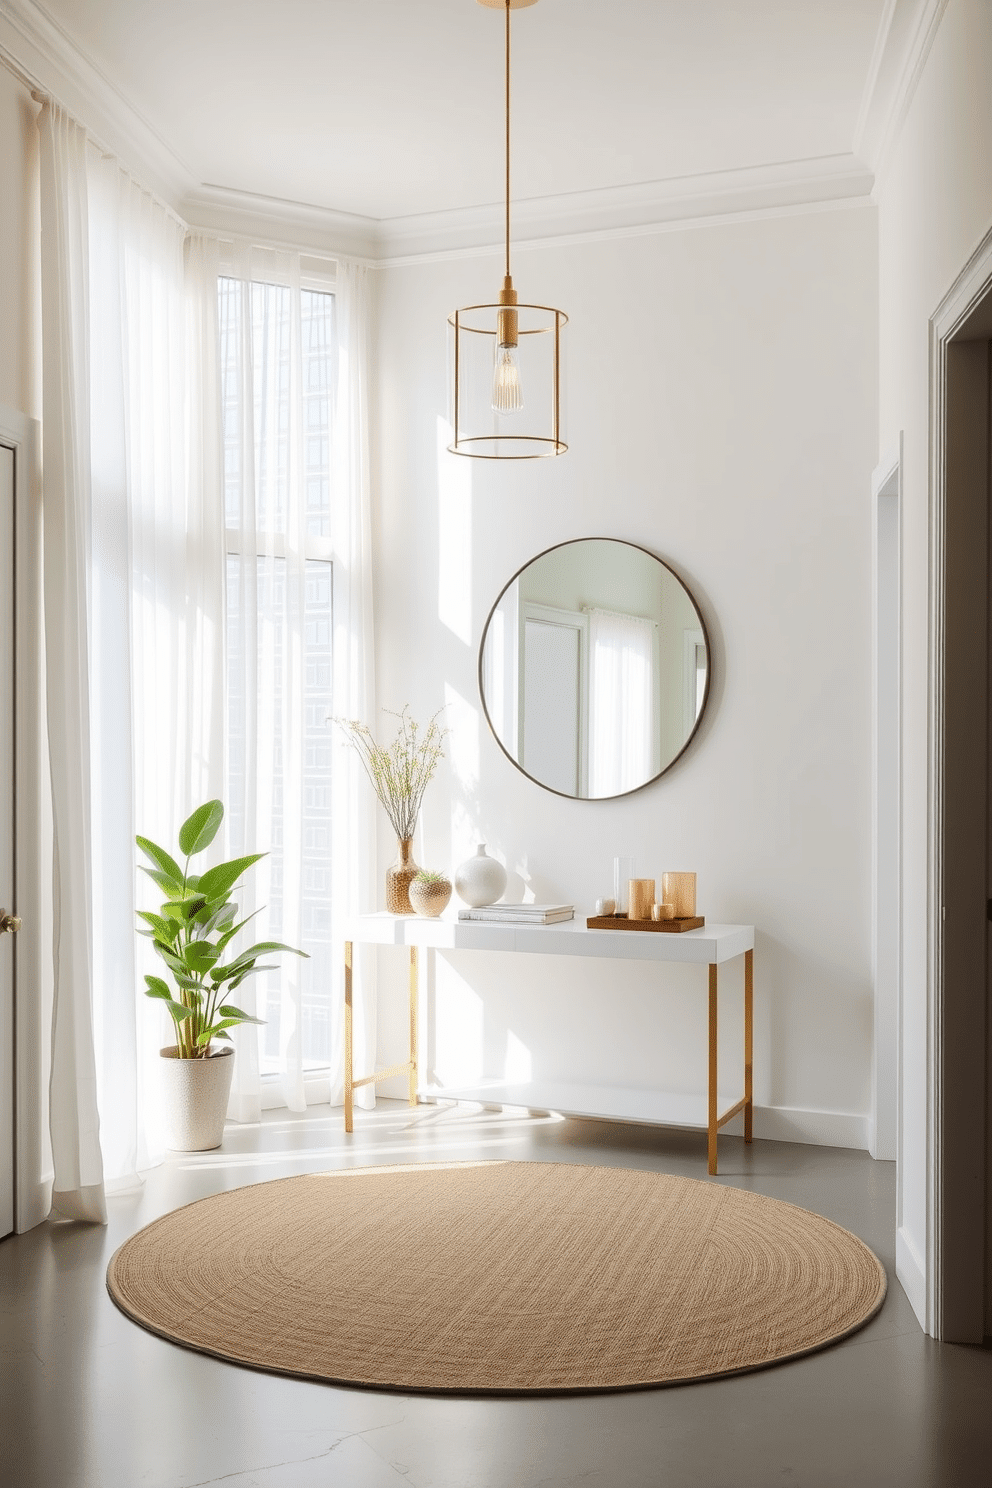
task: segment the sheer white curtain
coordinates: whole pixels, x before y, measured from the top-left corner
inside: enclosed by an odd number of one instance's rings
[[[365,266],[340,260],[337,271],[338,372],[335,423],[335,477],[332,489],[332,532],[334,576],[333,715],[372,722],[375,715],[369,417],[368,406],[372,308],[369,270]],[[350,918],[376,908],[375,857],[376,805],[354,750],[335,736],[333,795],[332,942],[336,952],[343,942]],[[372,1072],[375,1066],[376,1042],[375,952],[372,947],[356,947],[354,971],[354,1050],[356,1071]],[[343,970],[338,953],[333,962],[333,1046],[331,1080],[331,1103],[343,1104]],[[375,1086],[366,1086],[356,1093],[356,1103],[365,1108],[375,1107]]]
[[[104,1219],[103,1192],[133,1185],[156,1150],[154,1073],[163,1032],[157,1011],[141,995],[144,960],[135,931],[135,830],[170,845],[180,821],[202,798],[221,794],[223,777],[222,540],[216,398],[203,397],[216,370],[216,269],[194,248],[185,267],[185,226],[86,141],[84,133],[57,107],[45,103],[39,121],[42,159],[46,605],[49,730],[55,836],[55,1005],[50,1113],[55,1171],[55,1208],[74,1218]]]
[[[241,907],[256,914],[254,934],[306,949],[309,961],[283,955],[277,969],[240,987],[245,1009],[266,1020],[260,1033],[250,1026],[233,1031],[238,1052],[229,1114],[240,1121],[259,1118],[265,1073],[277,1078],[280,1098],[292,1110],[304,1110],[308,1098],[324,1098],[341,1088],[340,932],[344,919],[362,899],[373,832],[351,758],[332,751],[329,715],[368,716],[372,686],[367,423],[367,289],[363,270],[341,265],[334,280],[306,276],[300,254],[231,244],[219,291],[221,393],[224,419],[227,606],[229,847],[232,854],[260,850],[268,854],[253,873]],[[369,995],[361,1000],[366,1059],[374,1053],[374,1001]],[[320,1067],[323,1075],[308,1082],[304,1072]]]
[[[149,961],[135,933],[134,905],[149,902],[143,874],[136,895],[135,830],[171,846],[183,817],[209,796],[229,800],[227,849],[271,849],[243,907],[265,906],[255,933],[313,949],[310,962],[288,958],[263,991],[285,1103],[299,1110],[306,1100],[305,1065],[322,1063],[322,1087],[342,1099],[340,938],[349,915],[372,906],[373,805],[351,751],[332,749],[331,712],[369,719],[373,700],[367,389],[370,290],[363,268],[339,265],[333,297],[306,288],[300,256],[242,249],[219,281],[219,244],[195,234],[86,140],[85,133],[57,106],[44,102],[40,116],[45,497],[45,636],[54,831],[54,999],[50,1112],[55,1208],[71,1218],[106,1220],[105,1192],[137,1183],[138,1170],[156,1155],[156,1050],[171,1034],[140,990]],[[244,1120],[259,1115],[259,1036],[243,1030],[231,1114]],[[371,1068],[375,1052],[374,986],[358,966],[357,1056]],[[251,1011],[253,983],[240,988]]]
[[[589,609],[590,691],[589,793],[593,797],[612,797],[636,786],[651,777],[657,752],[657,704],[654,681],[655,624],[647,619],[595,609]]]
[[[44,533],[46,679],[54,842],[53,873],[54,988],[49,1122],[54,1168],[53,1206],[68,1218],[106,1222],[93,1032],[93,959],[90,761],[91,594],[90,348],[88,219],[85,134],[58,107],[45,103],[39,119],[42,264]]]

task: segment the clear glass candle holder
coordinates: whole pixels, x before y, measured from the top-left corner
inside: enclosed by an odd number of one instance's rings
[[[630,879],[634,876],[634,861],[632,857],[624,856],[614,858],[614,887],[615,913],[620,914],[626,914],[629,906],[628,889]]]

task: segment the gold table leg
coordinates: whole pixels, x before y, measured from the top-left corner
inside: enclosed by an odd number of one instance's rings
[[[353,946],[351,941],[346,941],[344,948],[344,987],[345,1019],[344,1082],[345,1132],[353,1132],[353,1015],[352,992]]]
[[[709,968],[708,993],[708,1028],[709,1050],[708,1073],[708,1172],[712,1175],[717,1174],[718,1094],[718,1064],[717,1053],[718,969],[716,963],[710,963]]]
[[[744,1138],[746,1143],[751,1143],[753,1135],[753,949],[745,951],[744,964],[744,1090],[745,1100],[744,1123]]]
[[[418,1017],[418,949],[414,946],[410,948],[409,969],[409,1005],[410,1059],[409,1082],[409,1104],[414,1107],[417,1103]]]

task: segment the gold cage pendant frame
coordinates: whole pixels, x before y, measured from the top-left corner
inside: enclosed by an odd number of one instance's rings
[[[567,451],[564,426],[562,372],[562,333],[569,320],[564,312],[549,306],[516,303],[518,345],[525,396],[524,408],[509,415],[494,411],[491,396],[494,363],[501,316],[507,311],[504,303],[470,305],[454,311],[448,318],[450,351],[452,440],[447,447],[451,453],[491,459],[531,459],[559,455]]]
[[[561,377],[561,337],[568,316],[553,307],[519,303],[512,281],[510,255],[511,157],[511,11],[535,4],[538,0],[478,0],[479,5],[504,11],[505,187],[503,284],[497,304],[479,304],[456,310],[449,317],[450,406],[452,438],[447,447],[453,454],[491,459],[530,459],[560,455],[568,449],[563,436]]]

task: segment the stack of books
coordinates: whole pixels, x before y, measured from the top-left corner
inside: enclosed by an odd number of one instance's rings
[[[458,916],[460,921],[479,921],[494,923],[543,925],[574,919],[574,905],[528,903],[524,904],[497,903],[486,907],[461,909]]]

